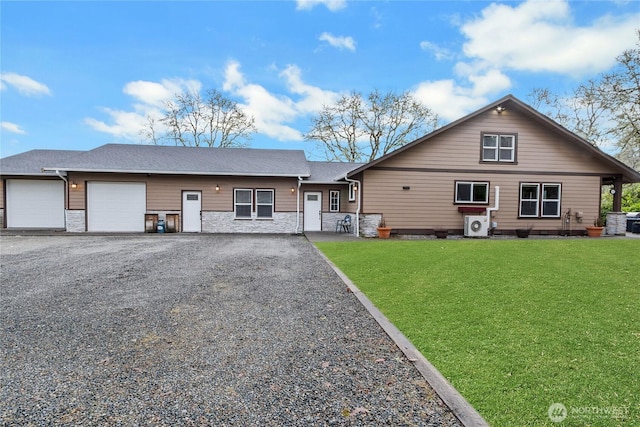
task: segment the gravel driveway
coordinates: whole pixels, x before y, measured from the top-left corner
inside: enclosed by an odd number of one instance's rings
[[[120,236],[6,236],[1,236],[1,277],[0,422],[4,425],[438,425],[459,425],[454,416],[305,238],[298,236],[156,235]]]

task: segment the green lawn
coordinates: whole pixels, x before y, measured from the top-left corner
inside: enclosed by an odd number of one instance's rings
[[[584,426],[640,425],[640,240],[600,239],[498,240],[426,240],[418,241],[388,240],[368,240],[353,242],[321,243],[316,244],[418,348],[483,416],[494,426],[536,425]],[[552,424],[546,412],[555,402],[565,405],[569,416],[560,424]]]

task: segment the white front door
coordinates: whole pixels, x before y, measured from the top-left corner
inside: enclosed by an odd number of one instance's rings
[[[184,232],[201,232],[201,197],[202,195],[200,191],[183,191],[182,214],[183,219],[182,230]]]
[[[322,192],[306,192],[304,199],[304,231],[321,231],[322,227]]]

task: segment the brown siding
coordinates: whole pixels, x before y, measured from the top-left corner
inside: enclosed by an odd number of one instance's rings
[[[565,143],[559,134],[541,126],[539,123],[516,111],[505,111],[500,115],[491,110],[469,120],[403,152],[379,164],[384,167],[458,169],[482,170],[503,172],[508,171],[522,172],[526,171],[590,173],[604,174],[612,172],[601,160],[597,159],[591,154],[572,143]],[[480,163],[480,157],[481,132],[496,133],[517,133],[517,164],[499,163]]]
[[[340,212],[349,213],[355,213],[357,207],[356,202],[350,202],[348,199],[348,185],[330,184],[329,185],[323,184],[303,184],[301,188],[301,192],[322,192],[322,212],[329,212],[329,194],[330,190],[336,190],[340,191]],[[301,197],[300,207],[300,211],[304,212],[304,201]]]
[[[464,214],[458,212],[458,206],[454,202],[455,181],[463,180],[476,181],[489,181],[491,190],[489,204],[480,206],[491,207],[495,206],[495,187],[500,186],[500,208],[495,217],[499,229],[511,230],[532,225],[539,230],[562,230],[562,219],[546,219],[518,218],[520,182],[562,183],[561,214],[571,207],[572,212],[583,211],[585,221],[580,225],[574,223],[574,228],[582,229],[586,225],[591,224],[599,212],[600,190],[600,178],[591,176],[535,175],[526,174],[514,176],[506,175],[476,174],[448,172],[441,173],[427,172],[377,171],[366,171],[363,185],[364,213],[383,213],[388,226],[407,229],[429,229],[442,227],[457,229],[462,229],[464,222]],[[403,190],[403,186],[409,186],[411,190]]]
[[[275,210],[283,212],[296,212],[296,193],[291,192],[292,187],[297,188],[297,179],[293,178],[209,177],[180,175],[176,176],[166,175],[154,175],[150,176],[133,174],[77,173],[69,173],[69,182],[76,182],[79,186],[74,190],[70,190],[70,209],[85,209],[86,191],[86,181],[140,182],[145,182],[147,186],[147,210],[181,210],[182,200],[182,191],[186,190],[197,191],[202,191],[202,209],[209,211],[233,211],[233,188],[268,189],[275,189]],[[215,190],[216,185],[220,185],[220,191]]]

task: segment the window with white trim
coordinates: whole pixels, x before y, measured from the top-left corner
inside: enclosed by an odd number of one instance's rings
[[[542,198],[541,217],[548,217],[555,218],[560,217],[560,206],[561,184],[542,184]]]
[[[500,134],[496,134],[482,133],[482,162],[515,162],[516,156],[516,134],[508,134],[504,135]]]
[[[234,189],[234,202],[235,218],[246,219],[251,218],[252,206],[252,199],[253,191],[250,189]]]
[[[356,196],[357,188],[356,183],[352,182],[349,185],[349,201],[354,201],[356,200]]]
[[[258,189],[256,192],[256,204],[257,218],[273,218],[274,198],[274,190]]]
[[[519,216],[523,218],[560,218],[561,193],[561,184],[555,183],[520,183]]]
[[[330,212],[339,212],[340,210],[340,191],[338,190],[332,190],[329,192]]]
[[[488,203],[489,193],[489,182],[476,182],[456,181],[455,186],[455,203],[486,204]]]

